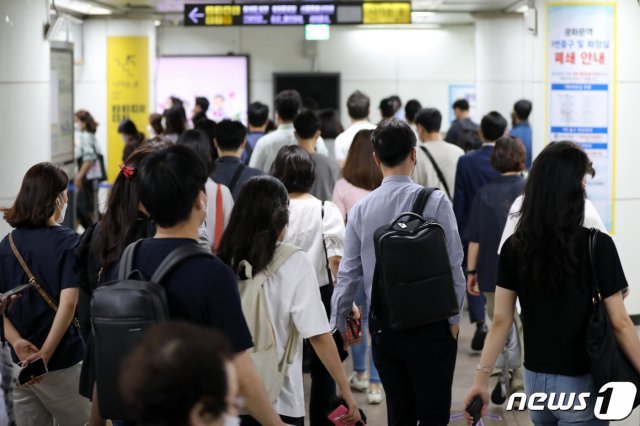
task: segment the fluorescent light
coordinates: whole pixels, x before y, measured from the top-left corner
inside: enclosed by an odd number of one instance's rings
[[[312,40],[330,40],[330,25],[320,24],[312,24],[310,25],[305,25],[305,40],[309,41]]]
[[[419,17],[423,18],[432,17],[435,15],[435,12],[425,11],[413,11],[412,13],[412,17]]]
[[[529,10],[529,6],[526,4],[524,4],[520,6],[515,10],[515,12],[520,13],[525,13]]]
[[[84,15],[109,15],[113,13],[111,9],[95,4],[91,2],[80,0],[55,0],[55,6]]]
[[[160,26],[162,22],[160,21],[162,20],[156,20],[155,19],[154,24],[156,27]]]

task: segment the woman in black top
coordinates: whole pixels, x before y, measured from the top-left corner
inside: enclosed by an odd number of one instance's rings
[[[109,197],[108,207],[103,219],[86,230],[76,250],[77,262],[77,281],[81,291],[78,307],[78,314],[87,343],[87,347],[80,379],[80,391],[85,397],[93,399],[92,410],[92,425],[104,424],[104,420],[100,419],[97,408],[97,401],[93,392],[95,380],[95,362],[93,354],[93,338],[87,333],[90,329],[90,298],[95,289],[106,282],[110,270],[119,260],[127,245],[142,238],[152,237],[155,233],[155,226],[143,209],[138,200],[137,178],[138,166],[146,156],[163,148],[162,144],[157,147],[145,145],[132,153],[125,164],[120,165],[121,170],[115,181]]]
[[[526,185],[521,215],[515,234],[506,241],[500,253],[495,300],[494,321],[486,341],[474,383],[465,402],[466,407],[477,394],[483,398],[483,415],[487,411],[489,399],[487,388],[490,373],[498,355],[502,349],[514,315],[516,297],[521,303],[524,335],[525,391],[529,396],[536,392],[564,394],[594,392],[586,348],[586,332],[592,308],[590,260],[588,250],[589,230],[582,227],[586,192],[586,173],[593,173],[588,156],[578,147],[569,141],[549,144],[534,163]],[[601,286],[601,294],[618,344],[633,366],[640,372],[640,340],[624,305],[622,292],[628,285],[613,241],[609,235],[599,233],[594,267]],[[605,424],[594,417],[595,394],[587,400],[588,406],[585,410],[571,409],[579,403],[577,398],[568,411],[549,410],[529,411],[534,424]]]
[[[78,296],[74,265],[74,249],[78,242],[78,235],[71,229],[61,226],[66,211],[68,178],[65,172],[50,163],[40,163],[33,166],[27,171],[16,199],[12,207],[3,209],[4,218],[14,229],[0,244],[0,292],[4,293],[19,285],[29,282],[31,286],[24,291],[4,317],[3,337],[11,344],[14,367],[14,379],[18,376],[22,366],[42,359],[47,366],[49,372],[34,379],[25,386],[17,386],[13,392],[16,421],[20,425],[41,425],[53,423],[72,426],[80,426],[86,423],[89,413],[89,401],[78,394],[77,386],[84,349],[84,344],[76,326],[72,325]]]

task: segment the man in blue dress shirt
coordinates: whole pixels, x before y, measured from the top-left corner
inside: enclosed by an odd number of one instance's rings
[[[525,144],[526,160],[526,169],[529,170],[532,164],[532,130],[528,120],[530,114],[532,110],[532,103],[527,100],[523,99],[518,101],[514,105],[514,109],[512,113],[513,127],[510,133],[510,135],[519,139]]]
[[[414,329],[394,331],[384,326],[372,337],[373,357],[386,393],[388,420],[388,425],[443,425],[449,423],[453,375],[455,364],[460,314],[445,320]],[[416,161],[416,136],[407,122],[391,119],[380,124],[373,133],[374,158],[384,177],[382,184],[353,207],[348,216],[345,237],[344,255],[340,265],[337,283],[332,300],[332,325],[344,332],[346,328],[345,320],[351,311],[358,284],[363,278],[367,304],[371,304],[373,274],[376,262],[373,240],[374,233],[380,226],[388,224],[401,212],[410,211],[415,200],[423,187],[410,180]],[[446,242],[459,308],[461,312],[465,291],[465,280],[461,265],[463,258],[463,252],[454,214],[449,200],[443,191],[434,191],[426,205],[422,216],[433,218],[442,225],[446,236]]]
[[[496,140],[505,135],[507,124],[506,118],[494,111],[489,113],[481,120],[480,135],[484,145],[478,150],[467,153],[459,159],[456,172],[453,207],[461,235],[463,235],[468,221],[472,203],[477,191],[485,184],[490,182],[501,174],[491,166],[490,160]],[[485,324],[485,300],[483,295],[477,296],[468,295],[470,318],[471,322],[476,324],[476,331],[471,343],[472,349],[478,351],[482,350],[488,329]],[[469,242],[462,240],[463,245],[466,249]]]

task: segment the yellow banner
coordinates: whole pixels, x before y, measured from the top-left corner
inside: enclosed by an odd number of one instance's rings
[[[123,119],[128,118],[134,122],[139,130],[144,132],[148,121],[149,109],[149,63],[148,38],[141,36],[107,37],[107,101],[108,133],[108,173],[109,181],[113,182],[119,172],[119,166],[122,162],[124,143],[117,130],[119,124]]]
[[[411,2],[405,2],[401,3],[397,2],[365,2],[363,5],[363,24],[411,24]]]

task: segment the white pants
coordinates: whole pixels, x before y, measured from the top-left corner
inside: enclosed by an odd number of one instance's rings
[[[20,386],[16,385],[13,395],[14,399],[14,409],[17,426],[50,426],[54,424],[62,426],[83,426],[88,422],[90,411],[90,402],[79,394],[79,380],[81,368],[81,362],[71,367],[47,373],[41,382],[31,385]],[[21,368],[15,364],[13,371],[14,379],[17,380]]]

